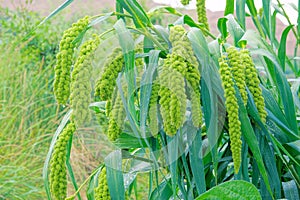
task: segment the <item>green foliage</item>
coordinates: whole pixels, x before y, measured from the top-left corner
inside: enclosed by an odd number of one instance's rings
[[[295,148],[300,139],[297,116],[299,109],[285,73],[286,67],[294,72],[293,77],[298,78],[298,63],[287,59],[284,48],[288,31],[293,30],[298,46],[299,42],[296,29],[289,28],[285,30],[280,44],[275,37],[271,20],[270,1],[263,1],[263,17],[259,16],[253,0],[241,1],[236,2],[237,20],[232,14],[234,10],[234,1],[227,1],[226,16],[218,20],[219,38],[209,32],[204,1],[198,1],[199,24],[187,15],[183,16],[174,9],[157,9],[152,12],[166,12],[180,17],[172,23],[165,26],[152,24],[151,19],[136,0],[117,0],[117,10],[109,15],[90,17],[100,23],[113,16],[118,18],[113,27],[105,31],[100,31],[99,37],[103,41],[116,33],[120,49],[108,56],[101,73],[95,73],[97,80],[92,92],[96,97],[96,102],[92,102],[93,111],[100,113],[106,112],[108,117],[106,136],[110,139],[117,150],[111,152],[105,157],[106,176],[108,192],[112,199],[125,199],[125,193],[137,197],[138,173],[149,173],[148,199],[181,199],[212,198],[218,192],[224,193],[224,199],[278,199],[298,195],[290,194],[291,189],[288,184],[299,193],[300,182],[299,148]],[[245,9],[247,5],[258,33],[245,29]],[[77,189],[70,164],[68,170],[76,192],[73,197],[83,190],[84,184],[95,179],[94,173]],[[97,184],[90,184],[87,189],[87,195],[90,200],[97,195],[94,192]],[[121,162],[126,159],[132,161],[128,170],[123,170]],[[44,174],[44,181],[48,183],[48,163],[46,159]],[[84,32],[76,42],[89,39],[89,34]],[[279,4],[280,13],[287,17],[282,6]],[[87,26],[92,30],[95,21]],[[70,150],[65,153],[69,159]],[[45,184],[48,192],[50,187]],[[80,81],[87,82],[82,77]],[[261,73],[257,70],[259,65]]]
[[[236,200],[241,199],[254,200],[258,200],[262,199],[260,196],[259,192],[251,183],[244,181],[231,181],[229,182],[223,183],[215,187],[199,196],[196,200],[209,199]]]

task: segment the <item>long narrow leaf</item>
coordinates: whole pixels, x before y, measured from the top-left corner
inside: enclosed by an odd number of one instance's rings
[[[286,27],[283,32],[281,36],[280,45],[279,44],[278,55],[279,61],[281,65],[283,72],[285,72],[285,65],[286,59],[285,61],[286,55],[286,42],[289,31],[293,28],[293,25],[289,25],[291,26]]]
[[[151,23],[147,15],[143,9],[140,5],[136,0],[117,0],[122,7],[129,13],[132,15],[135,25],[138,28],[142,28],[146,26],[151,24]]]
[[[75,177],[70,161],[71,151],[72,146],[73,136],[71,136],[68,142],[67,153],[66,158],[67,156],[66,163],[66,164],[70,178],[76,192],[78,189],[78,188]],[[79,200],[81,200],[81,198],[80,193],[77,193],[77,196]]]
[[[122,155],[120,150],[116,150],[108,155],[105,159],[105,164],[107,177],[107,181],[110,195],[112,199],[119,200],[124,200],[125,198],[124,182],[123,178],[122,167]]]
[[[234,14],[234,0],[226,0],[226,5],[224,13],[224,17],[225,16],[229,14]]]
[[[246,26],[245,20],[246,22],[245,16],[246,18],[245,8],[246,0],[236,0],[236,11],[237,19],[243,29],[245,30]]]
[[[154,50],[155,51],[150,51],[149,56],[149,64],[147,70],[143,75],[141,82],[140,97],[140,108],[141,106],[140,113],[140,121],[141,131],[144,132],[145,130],[146,121],[148,114],[149,99],[150,99],[152,87],[153,77],[154,71],[156,70],[158,63],[159,55],[160,51]]]
[[[196,186],[198,194],[201,194],[206,191],[204,167],[202,157],[203,159],[202,150],[202,144],[201,131],[191,131],[188,135],[188,141],[192,141],[191,143],[189,152],[190,164],[192,172]]]
[[[115,28],[118,35],[120,45],[122,48],[125,64],[125,76],[128,86],[128,90],[127,94],[129,99],[128,100],[129,111],[131,114],[136,123],[137,119],[136,112],[134,104],[135,92],[135,88],[134,67],[134,42],[132,36],[129,31],[126,27],[124,21],[120,19],[115,23],[114,28]]]
[[[247,112],[242,100],[241,97],[238,91],[238,96],[237,96],[239,107],[239,118],[241,122],[241,127],[243,136],[245,139],[250,148],[257,163],[258,167],[263,179],[268,191],[272,196],[272,191],[270,185],[268,177],[268,174],[264,164],[260,149],[259,150],[259,145],[247,114]]]

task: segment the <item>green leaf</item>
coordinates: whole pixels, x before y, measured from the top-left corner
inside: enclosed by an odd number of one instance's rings
[[[63,129],[67,123],[70,118],[72,111],[73,110],[69,110],[62,120],[59,126],[55,132],[55,133],[51,141],[51,142],[46,158],[43,168],[43,174],[44,187],[45,187],[48,200],[51,200],[51,196],[49,184],[48,179],[49,175],[48,170],[52,153],[53,152],[56,141],[58,138],[58,137],[63,130]]]
[[[49,20],[65,8],[73,2],[73,0],[67,0],[57,8],[46,17],[32,30],[21,40],[24,41],[25,41],[29,39],[39,27]]]
[[[103,165],[103,164],[99,166],[97,170],[98,170],[97,173],[94,174],[90,179],[89,183],[87,187],[86,193],[88,200],[92,200],[96,199],[94,197],[94,190],[97,186],[99,174],[100,174],[103,167],[102,167]]]
[[[188,38],[190,39],[195,55],[199,62],[200,66],[202,66],[201,73],[201,96],[203,107],[204,118],[206,126],[210,152],[212,156],[214,171],[217,172],[218,161],[217,148],[216,144],[220,135],[216,133],[222,133],[218,125],[218,120],[215,120],[215,116],[218,116],[219,112],[223,110],[218,106],[218,99],[223,99],[223,91],[221,85],[221,81],[217,74],[219,74],[216,66],[210,57],[210,53],[208,48],[207,43],[202,33],[199,29],[193,28],[188,34]]]
[[[111,198],[115,200],[124,200],[125,198],[124,182],[123,178],[122,167],[122,155],[120,150],[116,150],[109,154],[105,159],[105,163],[107,179],[108,186]]]
[[[238,200],[242,199],[249,200],[258,200],[262,199],[258,191],[253,184],[250,183],[245,181],[237,180],[232,181],[226,182],[214,187],[196,198],[196,200],[214,199],[217,200]]]
[[[161,13],[165,13],[166,10],[168,12],[166,13],[172,14],[177,16],[181,16],[183,15],[174,8],[169,6],[156,6],[158,7],[153,7],[155,8],[150,9],[148,13],[150,14],[156,12]]]
[[[153,75],[158,65],[159,53],[161,52],[157,50],[152,50],[154,51],[150,51],[149,56],[149,63],[148,67],[146,71],[143,75],[141,82],[140,91],[140,125],[142,133],[145,133],[146,125],[146,121],[148,114],[149,101],[150,99],[152,89]]]
[[[132,15],[134,23],[137,28],[142,28],[146,26],[151,24],[151,23],[147,15],[143,9],[140,5],[136,0],[117,0],[117,2],[119,2],[126,11]]]
[[[260,142],[260,148],[263,153],[262,155],[268,174],[268,179],[270,180],[270,184],[271,188],[274,193],[276,199],[279,199],[281,196],[281,183],[280,179],[278,175],[278,170],[276,166],[276,163],[274,151],[272,150],[270,145],[263,133],[263,131],[258,131],[259,138]],[[268,196],[271,198],[270,193]]]
[[[276,36],[277,19],[277,13],[278,13],[275,9],[271,17],[271,25],[272,29],[271,36],[273,39],[276,45],[277,46],[278,46],[278,42]]]
[[[245,30],[246,26],[245,19],[246,15],[245,12],[245,8],[246,0],[236,0],[236,13],[237,19],[243,29]]]
[[[250,12],[252,16],[257,16],[257,9],[256,8],[253,0],[246,0],[247,7],[248,7]]]
[[[189,131],[190,129],[190,133],[186,136],[188,137],[188,141],[191,141],[189,152],[190,165],[191,167],[192,173],[196,186],[198,194],[200,194],[206,191],[205,180],[204,166],[202,158],[203,158],[202,151],[202,144],[201,131],[193,130],[196,129],[192,126],[190,126]]]
[[[263,22],[262,24],[264,25],[265,31],[270,38],[271,43],[273,43],[274,39],[272,34],[273,30],[274,27],[270,26],[272,25],[271,20],[271,1],[269,0],[264,0],[263,2],[262,0],[263,6]]]
[[[135,136],[130,135],[132,134],[123,133],[116,139],[117,140],[113,142],[118,148],[123,149],[140,148],[145,148],[148,146],[143,142],[141,143],[140,139]]]
[[[173,192],[171,187],[171,183],[170,178],[169,180],[165,180],[155,188],[155,189],[151,194],[149,199],[152,200],[163,200],[170,199],[171,195],[172,197]]]
[[[110,12],[102,16],[100,16],[94,19],[89,23],[89,27],[93,26],[104,21],[110,17],[114,14],[114,12]]]
[[[222,39],[225,41],[228,36],[228,34],[227,23],[228,19],[224,17],[225,18],[219,18],[218,21],[217,25],[220,32],[222,36]]]
[[[298,189],[296,184],[294,180],[291,180],[287,182],[282,182],[283,189],[285,196],[286,199],[297,200],[299,200],[300,199],[299,194],[299,189]]]
[[[298,135],[298,131],[297,124],[295,106],[293,99],[293,96],[288,82],[285,75],[280,67],[279,63],[278,63],[275,55],[264,49],[257,49],[259,50],[254,50],[250,52],[265,57],[266,57],[270,60],[271,60],[274,65],[273,64],[274,75],[273,79],[276,83],[276,87],[279,93],[280,101],[281,99],[284,109],[284,113],[285,115],[290,129]]]
[[[241,43],[241,38],[243,37],[244,33],[243,29],[241,27],[236,21],[234,18],[234,16],[230,14],[231,15],[226,16],[226,17],[228,20],[228,29],[229,33],[233,36],[235,45],[236,47],[240,41]]]
[[[285,144],[284,145],[291,155],[300,163],[300,140],[298,140]]]
[[[294,132],[298,134],[298,127],[296,117],[295,105],[293,99],[292,93],[288,82],[285,76],[279,67],[275,67],[275,70],[277,85],[279,92],[283,105],[285,114],[289,124],[289,126]]]
[[[282,68],[283,72],[285,72],[285,66],[286,50],[286,42],[289,31],[293,28],[293,25],[289,25],[291,26],[286,27],[282,33],[280,43],[278,50],[278,58]]]
[[[205,27],[204,26],[196,22],[188,15],[183,15],[183,16],[179,18],[175,23],[174,21],[174,25],[185,24],[189,25],[191,27],[196,27],[200,29]]]
[[[127,92],[129,100],[128,101],[129,111],[135,122],[137,121],[136,111],[135,108],[134,104],[135,92],[135,88],[134,67],[134,62],[135,58],[134,47],[134,41],[129,31],[126,27],[124,21],[121,19],[115,23],[114,28],[115,28],[118,35],[119,42],[123,52],[125,65],[125,76],[128,86],[128,90]]]
[[[260,151],[258,142],[256,138],[256,136],[250,122],[247,112],[240,94],[237,92],[237,96],[239,107],[239,118],[241,122],[241,126],[242,134],[246,141],[249,146],[249,147],[252,152],[257,164],[262,177],[269,193],[272,194],[272,192],[269,181],[268,176],[268,174],[264,164],[262,156]],[[237,87],[236,91],[238,91]]]
[[[225,16],[229,14],[234,14],[234,0],[226,0],[226,7],[224,12],[224,16]]]
[[[115,5],[116,9],[116,12],[123,14],[124,14],[124,9],[122,5],[117,1],[116,1]],[[120,20],[118,19],[123,19],[125,22],[125,17],[121,15],[117,15],[117,19]]]
[[[179,131],[181,131],[182,130],[178,130],[175,136],[171,138],[169,137],[167,137],[167,143],[168,141],[167,149],[168,155],[167,160],[168,162],[171,175],[172,188],[174,198],[176,195],[176,191],[178,183],[178,173],[177,171],[179,154],[178,150],[179,136],[180,136]]]
[[[73,138],[73,135],[71,135],[70,140],[69,138],[67,149],[67,153],[66,158],[67,156],[66,163],[67,168],[69,175],[69,176],[73,185],[75,191],[79,190],[78,189],[78,188],[75,177],[70,161],[71,150]],[[81,198],[80,193],[77,193],[77,196],[79,200],[81,200]]]
[[[55,16],[57,14],[64,9],[74,1],[72,0],[67,0],[52,12],[44,19],[40,22],[38,26],[42,25],[43,24],[51,18]]]

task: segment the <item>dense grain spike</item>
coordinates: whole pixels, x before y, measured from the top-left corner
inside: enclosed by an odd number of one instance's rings
[[[95,200],[109,200],[111,199],[108,187],[106,172],[106,168],[104,167],[101,171],[98,177],[98,186],[94,189],[95,195]]]
[[[202,123],[202,113],[200,101],[200,72],[198,68],[198,63],[197,59],[194,54],[191,43],[190,42],[183,27],[179,25],[170,28],[170,40],[172,43],[173,48],[172,49],[172,57],[175,57],[176,62],[186,62],[185,70],[178,70],[184,76],[187,81],[187,92],[191,94],[189,97],[191,101],[192,111],[192,120],[195,127],[201,127]]]
[[[205,1],[207,0],[196,0],[196,7],[198,18],[198,22],[203,23],[205,27],[209,32],[209,29],[210,31],[208,22],[207,17],[206,10]]]
[[[95,96],[100,96],[100,99],[106,101],[106,100],[110,100],[113,92],[116,85],[116,80],[118,76],[118,74],[122,71],[124,64],[124,60],[122,52],[120,48],[116,48],[113,52],[108,58],[105,64],[104,65],[104,69],[103,73],[100,78],[100,79],[97,80],[95,88]]]
[[[83,44],[80,51],[78,58],[75,64],[72,72],[71,85],[71,90],[70,101],[71,107],[73,110],[72,119],[78,127],[79,126],[90,120],[90,113],[88,108],[91,101],[91,91],[92,91],[90,79],[92,68],[92,60],[95,51],[100,43],[100,38],[96,35],[94,35],[94,39],[88,41]]]
[[[188,5],[190,2],[190,0],[181,0],[182,5]]]
[[[72,27],[66,30],[63,35],[62,39],[59,46],[59,51],[57,55],[55,70],[54,91],[55,97],[58,103],[64,105],[66,104],[69,98],[70,92],[70,83],[71,69],[75,45],[73,42],[76,39],[80,33],[86,29],[88,25],[89,19],[90,18],[86,17],[82,19],[81,19],[72,25]]]
[[[107,132],[108,137],[111,141],[115,141],[120,135],[122,133],[123,123],[124,125],[124,120],[126,117],[124,107],[120,93],[118,92],[116,95],[112,109],[109,115],[108,129]]]
[[[246,84],[253,97],[254,101],[261,119],[265,124],[266,120],[267,113],[265,109],[265,104],[264,99],[262,94],[262,90],[259,85],[260,83],[258,76],[258,74],[252,59],[247,49],[243,49],[242,51],[241,49],[241,58],[242,62],[245,67],[246,79]]]
[[[50,190],[52,194],[54,199],[58,200],[65,199],[67,195],[67,172],[65,164],[66,163],[67,145],[68,141],[75,131],[76,130],[75,125],[74,123],[69,123],[63,130],[56,141],[50,162],[50,176],[49,174],[50,180],[49,179],[50,185]]]
[[[186,103],[187,99],[185,93],[185,85],[184,76],[181,74],[187,69],[185,61],[181,62],[175,59],[178,57],[174,57],[173,54],[169,54],[165,60],[159,75],[160,86],[161,86],[159,91],[161,110],[163,121],[164,128],[166,133],[171,136],[175,135],[178,129],[183,125],[186,108]]]
[[[231,46],[226,50],[228,54],[229,63],[231,67],[231,72],[232,70],[233,77],[238,88],[242,98],[245,106],[246,106],[248,98],[246,88],[246,83],[245,66],[242,62],[241,58],[241,54],[235,47]]]
[[[234,83],[230,68],[226,62],[225,61],[226,57],[223,57],[219,59],[220,70],[219,68],[219,70],[222,82],[222,84],[224,91],[225,99],[225,104],[228,115],[229,127],[229,135],[231,143],[232,158],[233,158],[234,165],[234,169],[235,173],[238,173],[241,163],[241,150],[242,146],[241,135],[241,124],[239,120],[239,109],[238,102],[236,96],[236,92],[234,87]]]

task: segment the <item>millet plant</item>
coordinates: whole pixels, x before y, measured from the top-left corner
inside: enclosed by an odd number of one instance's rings
[[[147,13],[136,0],[116,0],[116,11],[80,19],[67,30],[62,38],[55,68],[54,93],[59,105],[71,107],[54,135],[44,167],[44,178],[48,199],[81,199],[80,191],[84,190],[88,199],[264,199],[299,199],[300,173],[299,101],[296,84],[286,79],[288,70],[289,76],[295,79],[300,76],[298,51],[300,27],[290,25],[285,28],[279,42],[275,35],[276,23],[276,14],[283,15],[291,23],[282,4],[278,1],[274,5],[275,11],[271,10],[271,0],[264,0],[262,9],[258,13],[253,0],[237,0],[227,1],[224,16],[218,20],[217,25],[220,33],[217,37],[211,32],[206,17],[205,0],[197,0],[198,21],[170,7],[157,7]],[[70,162],[70,154],[73,138],[76,131],[91,124],[92,119],[97,120],[94,115],[105,115],[106,124],[99,120],[99,126],[105,126],[104,132],[115,148],[79,187],[75,179]],[[93,61],[106,38],[116,36],[119,45],[107,56],[100,73],[94,72]],[[96,24],[100,24],[111,17],[116,19],[113,27],[90,38],[86,35]],[[165,25],[153,25],[151,17],[158,13],[173,15],[177,17],[173,23]],[[139,197],[137,188],[140,183],[136,177],[142,173],[148,176],[148,192]],[[286,39],[289,32],[296,38],[295,55],[286,55]],[[245,20],[249,16],[253,21],[257,30],[247,30]],[[67,191],[69,187],[68,176],[76,192],[68,195]],[[71,1],[67,1],[58,11]],[[190,1],[180,1],[186,5]],[[251,12],[246,14],[246,7]]]

